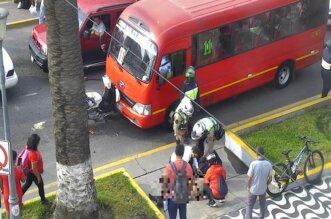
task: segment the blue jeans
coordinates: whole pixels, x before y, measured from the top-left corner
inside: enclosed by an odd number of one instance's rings
[[[42,3],[40,6],[39,19],[39,24],[40,24],[44,23],[45,13],[45,7]]]
[[[187,208],[187,204],[178,204],[174,203],[170,198],[168,201],[168,206],[169,218],[172,219],[176,219],[177,215],[177,211],[179,210],[179,213],[180,219],[187,219],[186,214]]]

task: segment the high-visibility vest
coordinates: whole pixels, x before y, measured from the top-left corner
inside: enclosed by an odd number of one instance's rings
[[[330,70],[331,68],[331,64],[326,61],[322,58],[322,61],[321,66],[326,70]]]
[[[194,87],[196,88],[189,90],[185,92],[185,95],[188,97],[192,100],[196,100],[198,95],[198,87]]]
[[[205,125],[206,129],[208,132],[209,134],[210,132],[217,124],[217,122],[211,117],[207,117],[200,120],[200,122],[201,122]]]

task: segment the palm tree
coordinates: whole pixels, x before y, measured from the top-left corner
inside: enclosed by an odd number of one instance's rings
[[[56,202],[55,217],[60,219],[73,218],[97,218],[98,208],[96,198],[96,191],[93,176],[87,124],[87,113],[85,99],[84,77],[80,45],[78,26],[78,18],[76,9],[69,4],[64,0],[45,0],[47,33],[49,78],[52,98],[52,106],[54,121],[54,135],[56,147],[56,163],[58,183],[58,188]],[[71,3],[76,6],[77,4],[76,0],[67,0]]]

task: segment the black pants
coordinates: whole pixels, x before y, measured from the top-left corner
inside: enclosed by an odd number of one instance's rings
[[[331,87],[331,71],[324,71],[322,70],[321,74],[323,82],[322,94],[322,98],[327,96],[329,91],[330,91]]]
[[[41,200],[42,201],[46,200],[45,195],[44,189],[44,185],[42,177],[40,175],[41,179],[40,183],[38,183],[37,177],[32,173],[28,173],[26,176],[26,181],[22,188],[23,196],[25,193],[30,187],[33,181],[36,185],[37,185],[39,193]]]

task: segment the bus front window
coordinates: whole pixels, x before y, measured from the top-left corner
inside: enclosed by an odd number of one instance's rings
[[[131,74],[136,78],[144,82],[148,82],[151,77],[157,51],[155,44],[148,39],[148,38],[137,31],[123,21],[119,20],[113,32],[113,37],[110,43],[109,52],[117,62],[121,65]]]

